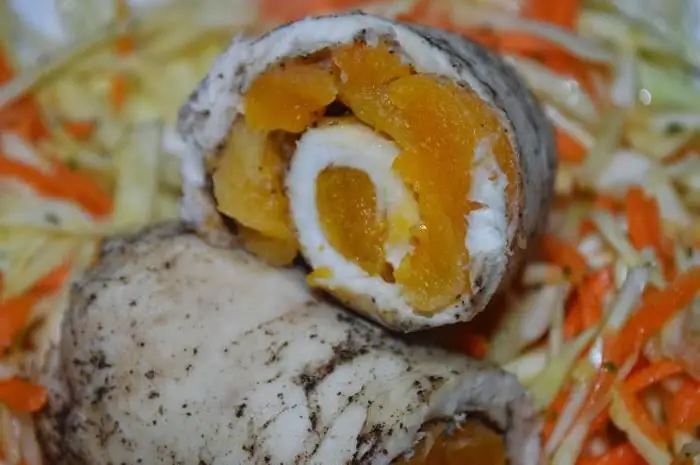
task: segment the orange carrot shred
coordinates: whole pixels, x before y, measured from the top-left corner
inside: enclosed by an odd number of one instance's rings
[[[633,371],[627,379],[625,383],[628,391],[632,393],[637,393],[657,383],[666,378],[683,372],[684,368],[680,365],[670,360],[663,360],[648,365],[636,371]]]
[[[541,434],[543,442],[545,442],[550,436],[556,425],[558,417],[566,404],[569,397],[569,388],[564,388],[559,391],[557,395],[547,409],[546,409],[544,417],[544,423]]]
[[[457,340],[455,341],[456,349],[476,359],[484,359],[488,351],[488,340],[484,335],[468,332],[470,333],[460,334]]]
[[[14,74],[13,68],[2,46],[0,44],[0,84],[5,84],[13,78]]]
[[[525,4],[523,10],[522,15],[528,18],[545,22],[555,25],[568,30],[574,30],[580,9],[580,0],[565,0],[554,2],[547,0],[528,0]]]
[[[635,424],[639,427],[643,434],[658,444],[665,444],[666,440],[662,430],[653,421],[642,404],[636,397],[634,393],[630,392],[624,385],[619,390],[621,399],[624,403],[633,419]]]
[[[575,139],[566,132],[558,127],[555,127],[557,149],[559,160],[571,163],[575,163],[578,164],[584,160],[587,152],[585,148]]]
[[[113,200],[108,193],[103,190],[99,185],[85,175],[71,169],[67,166],[55,160],[52,164],[54,169],[55,175],[61,182],[68,183],[78,202],[82,204],[87,210],[96,215],[101,216],[108,214],[112,211],[113,204]]]
[[[679,391],[674,394],[668,402],[666,411],[670,427],[676,430],[691,432],[700,425],[700,383],[693,380],[685,380]]]
[[[639,455],[634,447],[628,441],[609,450],[601,456],[597,457],[583,458],[577,461],[577,465],[645,465],[646,463],[644,459]]]
[[[44,387],[31,383],[25,381],[17,377],[8,380],[0,381],[0,402],[6,405],[11,409],[19,412],[34,413],[42,409],[46,404],[48,397],[48,393]]]
[[[544,234],[540,244],[540,250],[544,259],[561,267],[569,274],[570,280],[574,283],[580,283],[586,274],[588,270],[587,264],[585,259],[575,246],[551,234]]]
[[[603,355],[606,364],[616,367],[622,366],[639,352],[645,343],[665,325],[673,316],[686,307],[700,290],[700,268],[694,268],[681,274],[663,290],[648,290],[643,298],[639,308],[631,317],[618,334],[604,337],[604,344]],[[598,373],[592,389],[582,411],[593,409],[609,392],[617,376],[614,370],[601,369]]]
[[[74,172],[64,165],[56,161],[51,163],[53,173],[46,173],[35,167],[0,155],[0,177],[10,177],[19,179],[34,189],[41,195],[50,197],[70,199],[78,203],[95,215],[101,216],[110,212],[112,207],[112,198],[91,180],[79,173]]]
[[[62,126],[65,131],[77,140],[81,141],[85,141],[90,139],[93,135],[95,131],[96,126],[94,121],[86,120],[70,120],[64,122]]]
[[[564,323],[564,337],[567,341],[571,339],[577,335],[582,331],[583,327],[581,311],[581,305],[577,303],[572,305],[567,313]]]
[[[129,83],[127,77],[123,74],[115,74],[112,78],[110,84],[110,101],[112,109],[117,113],[121,111],[125,104],[128,92]]]
[[[70,270],[70,265],[64,264],[55,268],[42,277],[32,288],[32,292],[34,292],[46,294],[57,291],[60,287],[64,285],[69,276]]]
[[[654,249],[660,251],[662,247],[661,240],[661,223],[658,205],[655,199],[647,196],[640,187],[632,187],[627,191],[625,199],[626,203],[626,211],[630,241],[639,249],[649,247]]]
[[[412,9],[408,12],[398,15],[396,19],[400,21],[407,22],[422,22],[427,20],[430,16],[431,4],[431,0],[417,0],[414,4]]]
[[[590,434],[593,434],[603,432],[608,423],[610,419],[609,414],[609,410],[605,409],[598,414],[593,420],[589,428]]]
[[[38,105],[31,96],[25,96],[13,102],[0,111],[0,130],[18,133],[30,142],[39,140],[47,136],[49,133]],[[1,44],[0,45],[0,85],[10,81],[14,76],[14,70]]]
[[[618,199],[612,196],[605,195],[600,193],[596,195],[594,203],[594,208],[596,209],[607,210],[613,212],[619,212],[622,208],[622,202]]]
[[[0,302],[0,349],[4,349],[8,347],[13,343],[16,336],[24,329],[33,308],[42,297],[42,293],[30,292],[25,294]]]
[[[68,277],[70,269],[68,265],[60,265],[39,279],[29,291],[22,295],[0,302],[0,349],[4,349],[10,346],[25,327],[32,310],[35,305],[46,295],[56,291],[65,283]]]
[[[614,361],[619,363],[639,349],[648,339],[659,331],[663,326],[680,311],[687,307],[700,290],[700,268],[693,268],[681,274],[664,289],[647,295],[637,312],[633,314],[628,322],[622,329],[614,344],[613,353]]]

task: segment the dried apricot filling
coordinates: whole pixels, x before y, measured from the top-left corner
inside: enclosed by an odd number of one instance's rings
[[[418,73],[395,52],[390,44],[380,41],[375,47],[359,42],[330,49],[316,55],[317,59],[289,59],[271,67],[254,80],[244,96],[244,118],[239,118],[213,172],[214,194],[220,212],[242,226],[241,239],[251,251],[277,265],[290,264],[299,250],[295,230],[305,226],[292,223],[285,191],[285,173],[294,154],[288,153],[274,141],[272,135],[282,133],[293,138],[327,121],[332,109],[344,108],[353,118],[394,143],[400,151],[391,168],[413,195],[419,214],[418,223],[397,220],[393,212],[382,212],[377,206],[377,187],[362,170],[348,167],[328,167],[317,176],[315,201],[322,230],[331,246],[346,259],[352,261],[369,275],[400,286],[403,298],[417,312],[431,314],[455,302],[472,288],[469,270],[469,251],[466,245],[469,213],[483,206],[470,200],[475,154],[481,144],[487,142],[500,169],[506,175],[508,196],[515,197],[517,181],[514,151],[497,113],[472,91],[437,76]],[[388,264],[387,245],[398,238],[410,240],[410,251],[397,263]],[[338,118],[332,124],[344,124],[345,118]]]
[[[449,429],[444,422],[433,423],[423,428],[424,435],[411,453],[392,462],[395,465],[503,465],[507,462],[505,445],[502,436],[477,420],[470,420]]]

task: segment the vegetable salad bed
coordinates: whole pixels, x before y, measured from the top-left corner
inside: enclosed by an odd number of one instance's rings
[[[461,32],[502,55],[529,83],[556,129],[559,161],[556,205],[538,251],[510,292],[474,323],[441,330],[453,348],[496,362],[517,375],[544,415],[543,445],[549,464],[692,464],[700,460],[700,134],[700,8],[690,0],[433,0],[359,1],[355,0],[253,1],[236,0],[174,1],[156,5],[128,4],[121,0],[87,1],[78,10],[71,1],[56,0],[56,32],[33,27],[7,2],[0,2],[0,328],[0,463],[34,465],[42,463],[31,418],[46,403],[46,388],[34,383],[50,346],[56,342],[70,284],[98,259],[99,244],[106,237],[177,217],[180,192],[179,160],[184,148],[174,127],[179,107],[235,33],[248,29],[262,30],[305,15],[353,8]]]

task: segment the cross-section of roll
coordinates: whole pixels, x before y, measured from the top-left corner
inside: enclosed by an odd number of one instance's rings
[[[415,465],[463,463],[478,465],[537,465],[540,447],[536,415],[517,379],[495,367],[459,355],[403,342],[382,328],[325,301],[313,298],[300,270],[271,268],[241,250],[222,250],[211,247],[195,235],[173,227],[163,227],[124,241],[111,242],[100,264],[76,289],[64,322],[61,342],[52,352],[43,382],[51,388],[49,406],[38,421],[41,442],[49,465],[167,464],[282,465],[390,464]]]
[[[224,244],[239,238],[250,251],[276,265],[290,264],[299,252],[312,270],[308,282],[333,294],[353,308],[391,328],[408,331],[468,320],[482,310],[523,254],[544,221],[552,194],[555,159],[550,127],[527,89],[505,64],[478,46],[450,33],[355,13],[301,20],[257,38],[237,38],[216,63],[180,113],[180,129],[191,150],[183,165],[185,185],[183,216],[215,243]]]

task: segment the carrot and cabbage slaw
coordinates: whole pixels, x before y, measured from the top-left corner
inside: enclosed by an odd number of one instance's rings
[[[76,3],[56,1],[64,36],[60,41],[22,23],[7,3],[0,2],[0,189],[0,463],[33,465],[42,463],[31,417],[44,406],[48,393],[36,380],[49,349],[56,341],[70,283],[94,263],[102,238],[177,216],[179,186],[178,159],[183,147],[174,130],[177,109],[233,33],[245,27],[262,28],[309,14],[357,8],[407,21],[430,24],[464,34],[502,55],[529,83],[556,129],[560,168],[556,182],[557,202],[539,248],[512,291],[475,322],[448,329],[452,346],[476,357],[490,359],[515,374],[530,391],[543,417],[542,441],[547,463],[556,465],[653,464],[691,464],[700,461],[700,86],[697,78],[700,68],[700,14],[694,1],[614,0],[404,0],[382,1],[334,0],[238,0],[174,1],[144,10],[117,0]]]

